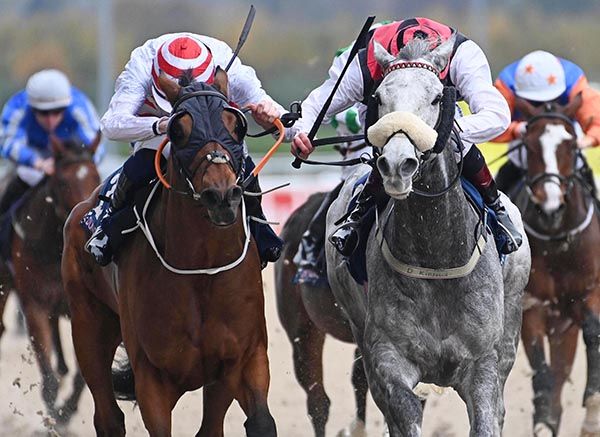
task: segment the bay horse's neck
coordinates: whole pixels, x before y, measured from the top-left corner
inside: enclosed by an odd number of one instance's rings
[[[427,267],[451,267],[463,264],[470,258],[476,241],[475,235],[477,218],[465,198],[461,185],[457,183],[448,193],[434,198],[427,198],[413,193],[406,200],[393,200],[393,211],[385,230],[386,240],[396,256],[404,262]],[[429,192],[439,192],[452,183],[458,171],[452,151],[447,150],[428,167],[419,181],[415,183],[415,188]],[[381,217],[385,224],[386,217]]]
[[[16,226],[18,234],[23,237],[26,245],[36,251],[37,256],[44,258],[59,260],[62,246],[62,228],[65,222],[57,216],[54,202],[58,201],[50,191],[48,178],[37,186],[32,188],[16,216]]]
[[[225,227],[216,226],[209,220],[207,210],[190,197],[168,190],[162,190],[158,204],[158,208],[151,221],[153,230],[156,234],[159,244],[164,247],[164,257],[173,265],[183,269],[194,269],[219,267],[229,264],[237,259],[242,252],[245,239],[244,229],[241,211],[238,212],[238,218],[233,225]]]

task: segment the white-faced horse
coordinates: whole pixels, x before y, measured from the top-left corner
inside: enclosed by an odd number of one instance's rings
[[[501,265],[498,253],[479,216],[469,205],[458,181],[460,170],[456,163],[455,144],[450,143],[441,150],[431,150],[437,136],[434,128],[442,110],[440,103],[444,88],[436,73],[446,66],[454,42],[454,37],[432,51],[428,41],[414,40],[405,46],[397,59],[375,42],[376,59],[386,73],[376,92],[380,119],[369,130],[369,139],[382,149],[377,162],[385,190],[391,198],[369,236],[366,255],[369,280],[367,293],[351,277],[342,258],[329,243],[326,248],[329,280],[336,298],[350,319],[354,335],[362,352],[369,384],[375,401],[384,414],[392,436],[421,436],[422,404],[412,389],[420,382],[453,387],[465,402],[469,413],[472,436],[500,436],[504,415],[503,388],[514,362],[521,324],[521,299],[530,271],[530,255],[527,241]],[[352,194],[355,177],[349,179],[328,214],[328,235],[334,230],[334,222],[343,216]],[[504,195],[503,200],[515,225],[524,233],[518,209]]]

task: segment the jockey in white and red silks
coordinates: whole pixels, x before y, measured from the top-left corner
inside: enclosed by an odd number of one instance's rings
[[[507,252],[515,251],[521,245],[521,236],[512,223],[501,203],[496,185],[482,155],[475,144],[489,141],[504,132],[510,120],[510,112],[505,100],[492,83],[490,68],[485,55],[477,44],[451,27],[426,18],[412,18],[384,24],[371,30],[356,57],[349,66],[327,112],[325,120],[358,102],[365,104],[361,117],[365,131],[377,118],[376,111],[367,111],[366,108],[374,106],[373,94],[383,77],[383,73],[374,56],[373,41],[377,41],[394,56],[412,39],[419,38],[431,41],[432,50],[454,36],[455,42],[451,55],[444,69],[438,73],[444,85],[455,87],[459,98],[469,105],[472,114],[455,119],[460,131],[460,137],[465,147],[463,174],[480,192],[486,204],[494,210],[508,238]],[[329,78],[320,86],[311,92],[302,105],[302,117],[290,131],[289,136],[293,137],[292,150],[304,157],[312,152],[313,147],[307,135],[323,104],[329,95],[348,59],[349,50],[335,58],[329,72]],[[382,183],[378,170],[374,169],[358,200],[357,205],[348,218],[329,238],[339,251],[346,256],[352,253],[358,244],[360,220],[383,190]]]
[[[148,41],[133,51],[130,59],[116,81],[115,92],[108,109],[101,120],[102,131],[107,138],[115,141],[130,142],[133,148],[133,154],[124,164],[111,201],[111,216],[128,204],[135,190],[146,185],[155,177],[153,162],[155,153],[163,139],[166,132],[172,108],[160,86],[158,78],[161,73],[183,86],[199,81],[211,84],[217,67],[225,68],[233,56],[233,51],[226,43],[211,37],[189,33],[175,33],[164,35]],[[255,120],[263,127],[272,126],[272,121],[286,111],[265,92],[253,68],[245,65],[236,57],[228,71],[228,97],[232,105],[239,107],[249,107]],[[113,252],[110,241],[119,238],[120,229],[112,229],[110,215],[94,233],[86,244],[86,248],[100,264],[105,265],[111,261]],[[251,230],[256,237],[260,256],[264,264],[277,260],[280,255],[282,243],[268,224],[251,221]],[[265,219],[258,201],[253,210],[247,200],[248,214]],[[244,147],[245,161],[245,173],[250,172],[255,166]],[[165,154],[170,153],[167,146]]]

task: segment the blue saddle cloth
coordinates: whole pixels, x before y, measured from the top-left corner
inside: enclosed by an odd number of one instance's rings
[[[366,265],[366,248],[369,234],[376,218],[376,208],[374,205],[367,213],[361,222],[360,233],[360,242],[356,250],[346,261],[350,274],[358,284],[365,285],[368,281]],[[494,237],[495,244],[498,251],[499,257],[503,260],[504,256],[500,250],[507,242],[507,237],[501,230],[497,220],[496,215],[493,210],[486,206],[480,194],[474,186],[468,181],[461,177],[461,184],[465,194],[466,199],[472,204]],[[350,211],[355,207],[358,193],[349,201],[348,211]],[[362,184],[366,183],[368,174],[358,180],[355,185],[355,189]]]
[[[105,200],[110,198],[114,191],[122,169],[122,166],[116,170],[103,182],[99,195],[99,200],[95,207],[85,214],[81,220],[81,224],[88,234],[89,237],[96,229],[100,225],[102,221],[108,214],[110,202]]]

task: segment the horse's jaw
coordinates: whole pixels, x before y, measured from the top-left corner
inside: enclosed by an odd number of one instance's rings
[[[386,193],[392,198],[398,200],[405,200],[409,196],[413,189],[412,178],[405,180],[398,178],[384,178],[383,186]]]

